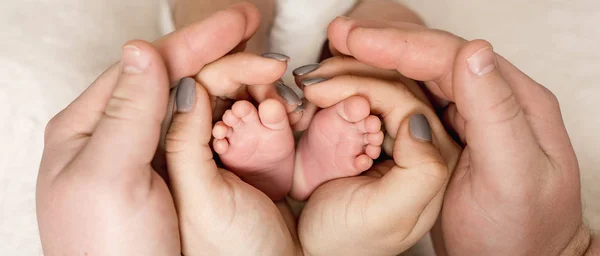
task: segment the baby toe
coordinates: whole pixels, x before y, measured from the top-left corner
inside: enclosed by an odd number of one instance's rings
[[[365,154],[368,156],[373,159],[377,159],[379,156],[381,152],[381,147],[372,145],[367,145],[365,150]]]
[[[357,156],[354,163],[356,168],[360,170],[361,171],[365,171],[369,169],[372,165],[373,163],[373,159],[367,155],[365,154],[364,154]]]
[[[336,111],[339,116],[346,121],[351,123],[358,122],[366,118],[370,113],[370,107],[368,102],[365,98],[358,96],[353,96],[339,103],[335,107]]]
[[[241,120],[240,119],[240,118],[235,115],[232,111],[233,110],[227,110],[223,115],[222,119],[224,124],[226,124],[226,125],[234,128],[238,126]]]
[[[223,139],[229,136],[231,131],[230,132],[231,128],[221,121],[219,121],[214,125],[212,133],[214,138],[219,139]]]
[[[366,134],[366,138],[367,144],[373,145],[376,146],[381,146],[383,143],[385,137],[383,132],[381,131],[380,131],[376,133],[370,133]]]
[[[259,106],[259,113],[260,119],[263,125],[268,128],[274,130],[281,130],[287,127],[290,127],[286,110],[284,106],[279,102],[273,99],[269,99],[262,102]]]
[[[217,154],[226,154],[229,149],[229,144],[227,140],[225,139],[215,139],[213,142],[213,148]]]
[[[256,109],[250,102],[246,101],[237,101],[232,107],[232,113],[239,118],[245,122],[253,122],[258,121],[258,117]]]
[[[371,115],[366,118],[364,123],[365,127],[365,131],[369,133],[376,133],[380,131],[381,131],[381,121],[378,116]]]

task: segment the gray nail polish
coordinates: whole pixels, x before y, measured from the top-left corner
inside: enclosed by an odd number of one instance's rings
[[[175,100],[176,102],[177,87],[175,87],[170,90],[168,103],[166,115],[161,125],[161,133],[160,137],[159,146],[163,151],[165,148],[165,143],[166,135],[172,122],[173,115],[176,113],[176,105]]]
[[[410,118],[409,123],[410,132],[413,137],[417,139],[429,142],[432,141],[432,135],[431,128],[427,119],[423,114],[415,114]]]
[[[274,59],[281,61],[287,61],[291,58],[288,56],[283,54],[271,52],[267,53],[265,53],[261,55],[262,57]]]
[[[191,78],[187,77],[181,80],[178,86],[176,98],[176,102],[177,112],[181,113],[185,113],[191,111],[194,106],[196,98],[195,85],[195,80]]]
[[[293,112],[294,113],[299,113],[304,111],[305,110],[305,106],[307,105],[304,104],[302,104],[298,106]]]
[[[301,80],[301,84],[305,87],[320,83],[329,80],[325,78],[310,78],[302,81]]]
[[[320,64],[311,64],[303,66],[297,68],[292,72],[294,76],[300,76],[305,75],[312,72],[316,70],[320,67]]]
[[[276,81],[276,90],[279,95],[284,98],[289,105],[298,105],[302,104],[302,102],[298,95],[290,88],[282,82],[278,81],[277,83]]]

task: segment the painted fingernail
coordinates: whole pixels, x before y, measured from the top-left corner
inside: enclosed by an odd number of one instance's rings
[[[431,128],[427,119],[423,114],[415,114],[410,118],[409,123],[410,132],[412,136],[416,139],[429,142],[432,141],[432,135]]]
[[[321,78],[311,78],[301,81],[301,84],[305,87],[320,83],[328,80],[329,79]]]
[[[279,95],[286,100],[286,102],[290,105],[300,105],[302,102],[298,95],[290,88],[288,86],[281,82],[277,82],[276,85],[276,90]]]
[[[185,113],[191,111],[194,106],[196,97],[195,88],[195,80],[191,78],[187,77],[181,80],[177,89],[176,102],[177,112],[181,113]]]
[[[304,111],[305,110],[305,106],[303,105],[301,105],[297,107],[293,112],[294,113],[299,113]]]
[[[301,101],[303,102],[292,112],[294,113],[298,113],[303,112],[306,108],[307,102],[308,102],[306,98],[303,98]]]
[[[316,70],[320,67],[320,64],[311,64],[303,66],[297,68],[292,72],[294,76],[300,76],[305,75],[312,72]]]
[[[141,73],[148,68],[150,61],[150,57],[147,53],[143,53],[139,48],[133,45],[125,45],[122,50],[121,61],[123,65],[123,72],[131,74],[137,74]]]
[[[288,56],[283,54],[271,52],[267,53],[265,53],[261,55],[262,57],[274,59],[281,61],[287,61],[291,58]]]
[[[496,68],[495,59],[495,54],[492,48],[488,47],[484,47],[486,48],[481,49],[475,53],[467,59],[468,66],[471,72],[477,76],[483,76],[491,72]]]

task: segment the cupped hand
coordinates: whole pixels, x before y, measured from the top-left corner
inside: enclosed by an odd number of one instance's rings
[[[370,67],[352,58],[337,57],[323,62],[318,69],[296,78],[303,86],[306,98],[321,108],[330,107],[350,97],[363,97],[369,101],[372,113],[383,118],[385,129],[394,139],[391,146],[393,159],[381,162],[360,176],[332,180],[318,187],[310,197],[300,217],[298,231],[306,255],[396,255],[408,249],[422,238],[431,228],[437,219],[448,179],[459,157],[459,148],[448,135],[418,85],[395,72]]]
[[[248,184],[229,171],[218,167],[210,146],[215,112],[223,102],[217,99],[250,99],[260,102],[270,98],[278,99],[286,105],[288,111],[293,111],[296,107],[289,103],[284,94],[273,85],[283,74],[287,67],[286,59],[272,54],[260,56],[241,52],[232,44],[227,48],[222,48],[222,54],[229,52],[230,54],[203,66],[193,74],[185,74],[191,78],[181,79],[176,90],[171,95],[173,115],[165,121],[164,148],[169,180],[179,218],[179,224],[182,240],[182,251],[184,255],[296,255],[301,251],[296,234],[295,220],[286,202],[273,202],[267,195]],[[172,45],[173,49],[177,49],[178,45]],[[229,29],[218,32],[223,33]]]
[[[212,111],[210,97],[206,90],[192,79],[185,79],[178,88],[178,107],[185,106],[186,112],[180,111],[173,117],[173,123],[166,137],[167,160],[172,189],[180,219],[180,228],[183,239],[182,247],[184,255],[294,255],[300,251],[295,234],[295,222],[291,212],[285,202],[275,203],[265,194],[243,181],[234,174],[217,166],[210,146],[212,126]]]
[[[168,35],[151,45],[140,41],[129,42],[124,48],[121,61],[108,69],[78,98],[49,122],[46,132],[44,153],[38,177],[37,194],[37,207],[38,221],[43,248],[46,255],[179,255],[181,251],[177,215],[172,197],[166,184],[156,173],[150,164],[158,143],[161,124],[166,112],[169,85],[183,77],[197,74],[203,66],[226,54],[253,34],[258,26],[259,19],[256,8],[247,4],[240,4],[217,13],[210,18]],[[223,26],[227,26],[227,33],[223,32]],[[220,35],[219,40],[214,40],[215,35]]]
[[[396,70],[407,77],[425,82],[429,91],[439,98],[454,102],[447,107],[445,119],[466,145],[448,187],[435,241],[438,253],[453,255],[561,255],[581,255],[589,243],[589,230],[583,225],[578,163],[563,122],[556,96],[524,74],[495,52],[489,43],[479,40],[469,42],[451,34],[410,24],[367,22],[338,18],[329,26],[330,45],[342,54],[351,55],[361,61],[380,68]]]

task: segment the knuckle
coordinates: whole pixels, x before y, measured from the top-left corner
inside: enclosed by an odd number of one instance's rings
[[[547,101],[548,101],[550,106],[555,109],[558,110],[560,110],[560,103],[558,97],[551,91],[545,87],[541,86],[541,87],[545,93]]]
[[[106,107],[104,113],[107,117],[122,120],[130,120],[139,117],[144,111],[137,105],[136,101],[126,96],[116,95],[118,94],[113,94],[113,95],[108,102]]]
[[[431,160],[433,161],[428,161],[420,163],[418,168],[420,169],[420,173],[422,174],[424,179],[427,179],[428,184],[432,184],[436,183],[441,182],[440,184],[442,184],[447,180],[449,172],[446,163],[439,160]]]
[[[50,119],[46,125],[44,133],[44,142],[47,143],[54,137],[56,136],[56,135],[63,125],[62,118],[62,112],[55,115],[55,116]]]
[[[489,121],[493,123],[499,123],[506,122],[512,120],[518,116],[523,111],[518,103],[514,93],[511,93],[497,102],[492,104],[487,107],[488,113],[492,113],[492,115],[489,115]]]
[[[186,138],[184,130],[185,124],[175,119],[174,119],[172,123],[165,136],[165,153],[178,153],[184,151],[188,146],[189,141]]]
[[[52,136],[54,132],[57,128],[59,122],[57,118],[59,116],[57,115],[50,119],[46,125],[44,135],[45,139],[47,139]]]

